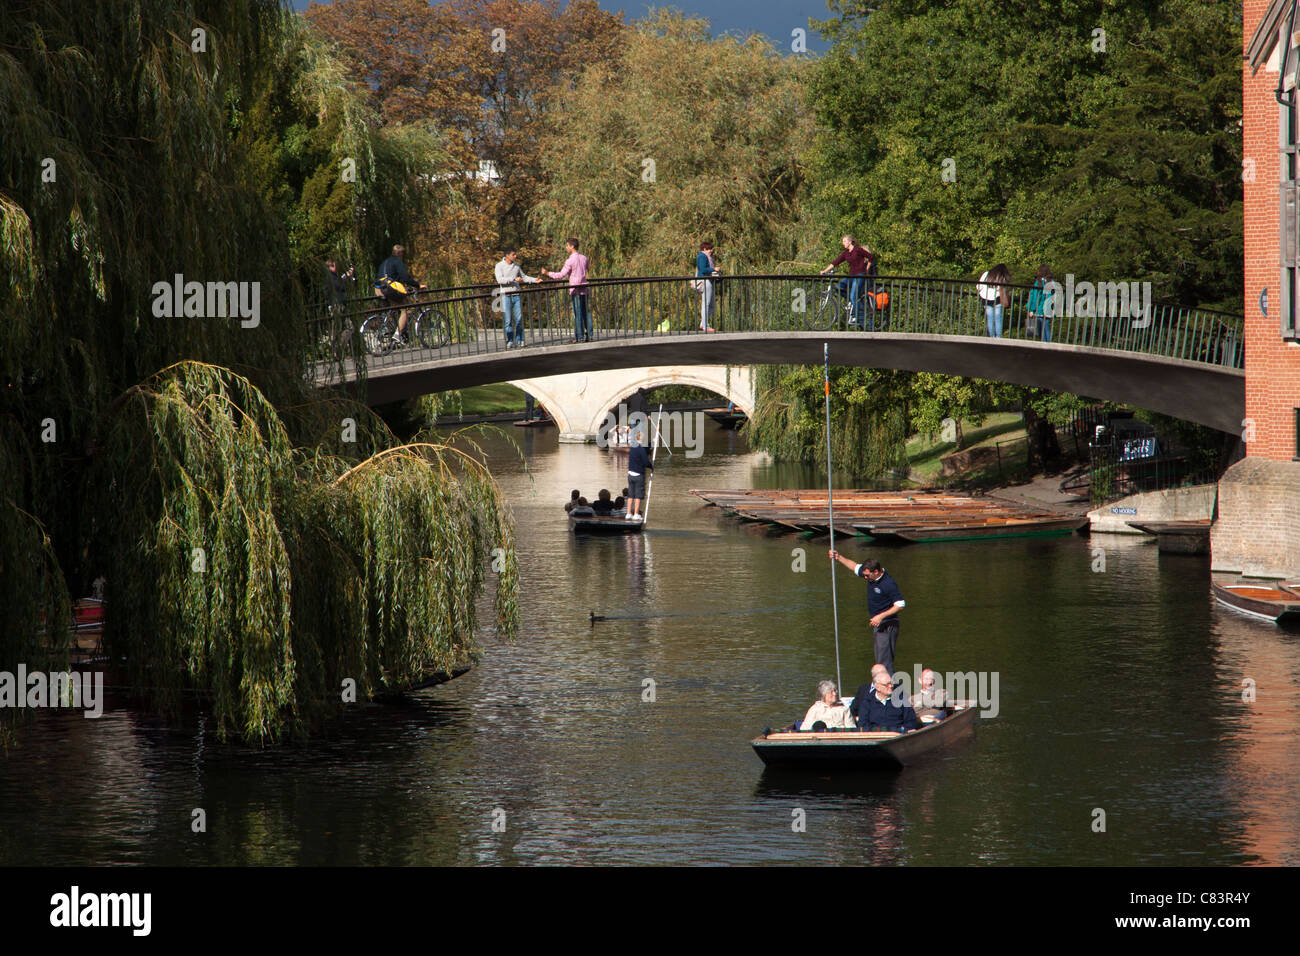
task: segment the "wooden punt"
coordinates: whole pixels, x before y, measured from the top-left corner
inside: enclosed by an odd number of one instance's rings
[[[874,525],[866,532],[877,538],[896,538],[900,540],[917,543],[995,538],[1038,537],[1062,536],[1075,532],[1089,523],[1089,519],[1085,516],[1066,518],[1011,519],[981,523],[954,522],[947,525],[890,528]]]
[[[1089,524],[1085,515],[1033,510],[997,498],[934,492],[885,492],[854,490],[836,490],[833,495],[836,533],[888,539],[903,542],[931,542],[968,539],[1057,536],[1072,533]],[[824,535],[828,533],[826,491],[784,490],[721,491],[692,489],[693,494],[724,509],[727,514],[746,521],[761,521],[805,534]]]
[[[644,531],[644,522],[618,517],[584,516],[574,516],[570,514],[569,519],[570,527],[574,534],[629,534],[640,533]]]
[[[704,413],[717,423],[722,429],[735,430],[748,419],[745,413],[720,407],[716,408],[704,409]]]
[[[1281,584],[1243,581],[1239,579],[1211,579],[1212,594],[1218,602],[1239,612],[1255,618],[1280,624],[1289,622],[1300,621],[1300,582]]]
[[[908,765],[973,731],[979,708],[977,701],[957,701],[952,715],[943,720],[925,725],[919,730],[904,733],[876,731],[829,731],[823,732],[777,731],[754,738],[751,743],[756,753],[766,766],[788,769],[875,770],[895,770]]]

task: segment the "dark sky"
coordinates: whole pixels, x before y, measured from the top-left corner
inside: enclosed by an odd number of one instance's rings
[[[614,12],[622,10],[629,21],[645,15],[650,7],[675,7],[689,14],[702,16],[710,20],[715,34],[726,32],[742,33],[759,32],[766,34],[777,48],[790,53],[793,29],[800,27],[807,31],[807,48],[809,52],[824,52],[828,46],[808,24],[809,18],[822,19],[828,16],[826,0],[677,0],[673,2],[648,3],[643,0],[596,0],[602,8]],[[309,0],[292,0],[295,8],[304,10]]]

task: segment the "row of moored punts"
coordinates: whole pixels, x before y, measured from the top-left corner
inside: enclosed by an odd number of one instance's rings
[[[909,542],[928,542],[969,539],[1067,535],[1086,526],[1088,517],[1030,509],[991,497],[939,492],[908,491],[904,492],[836,489],[833,498],[835,533],[840,535]],[[818,535],[830,533],[826,490],[729,490],[693,489],[691,493],[741,520],[761,522],[790,531]]]

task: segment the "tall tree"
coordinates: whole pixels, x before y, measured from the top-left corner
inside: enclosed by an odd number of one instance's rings
[[[594,63],[554,104],[541,145],[542,162],[551,184],[534,211],[539,228],[555,242],[570,234],[582,237],[597,266],[608,274],[680,274],[691,265],[699,242],[706,237],[717,243],[730,271],[752,271],[793,257],[804,171],[801,156],[812,133],[801,80],[807,64],[802,58],[782,56],[761,38],[711,37],[706,20],[660,11],[639,22],[615,61]]]
[[[1005,260],[1015,276],[1028,280],[1039,263],[1096,280],[1151,279],[1157,296],[1186,305],[1240,305],[1241,248],[1240,21],[1232,6],[1204,0],[1164,0],[1159,4],[1060,3],[1032,0],[1007,8],[972,0],[936,5],[914,0],[887,0],[868,14],[858,3],[834,1],[835,17],[821,26],[834,45],[814,75],[812,95],[821,130],[811,176],[820,212],[837,232],[855,231],[880,250],[888,271],[966,277]]]
[[[552,100],[552,89],[570,87],[587,64],[607,62],[616,55],[625,29],[621,16],[604,12],[591,0],[462,0],[340,0],[327,5],[312,4],[304,15],[336,44],[352,76],[369,90],[386,123],[432,122],[449,134],[446,146],[453,161],[451,171],[429,170],[432,182],[454,202],[455,212],[421,224],[414,247],[416,268],[447,279],[486,281],[503,246],[517,246],[531,252],[537,241],[527,214],[545,183],[539,135]]]
[[[474,463],[436,448],[401,449],[363,406],[312,394],[304,377],[309,358],[301,265],[327,248],[359,248],[387,214],[436,215],[417,172],[437,167],[440,155],[427,129],[381,128],[298,18],[272,0],[225,3],[152,0],[86,6],[69,0],[45,0],[17,8],[0,21],[0,107],[7,119],[0,161],[0,498],[0,670],[60,662],[69,589],[82,592],[97,575],[107,577],[106,644],[163,712],[174,713],[181,687],[209,694],[219,729],[257,741],[306,726],[337,698],[340,677],[352,677],[361,693],[470,656],[475,604],[488,543],[506,552],[498,587],[499,624],[508,634],[516,621],[510,528],[490,477]],[[235,289],[245,313],[214,309],[214,289]],[[341,173],[340,160],[355,159],[355,182]],[[184,286],[180,314],[172,291],[178,274]],[[399,569],[414,554],[423,559],[407,574]]]

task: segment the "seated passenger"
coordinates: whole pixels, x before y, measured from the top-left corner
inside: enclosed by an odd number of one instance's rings
[[[918,718],[910,705],[901,701],[895,701],[892,694],[893,682],[887,674],[881,673],[874,677],[872,688],[861,687],[852,704],[860,730],[905,731],[919,729],[920,725]]]
[[[819,698],[810,708],[801,722],[800,729],[807,731],[834,728],[850,728],[854,726],[852,717],[847,706],[839,702],[836,685],[827,679],[819,683],[817,691]]]
[[[626,499],[622,496],[620,496],[614,500],[614,510],[615,514],[626,514]]]
[[[567,513],[571,512],[574,507],[576,507],[580,498],[580,492],[577,488],[571,491],[571,499],[565,504],[564,509]]]
[[[927,723],[927,718],[934,720],[942,720],[947,714],[947,708],[951,705],[946,691],[941,688],[935,688],[935,676],[933,671],[927,668],[921,671],[920,686],[920,693],[912,695],[910,703],[918,718]]]
[[[579,497],[577,503],[570,512],[570,515],[576,517],[587,517],[594,516],[594,511],[585,497]]]
[[[859,722],[859,704],[865,704],[868,695],[873,692],[874,683],[878,676],[883,675],[888,676],[887,669],[881,664],[877,663],[872,665],[869,681],[858,688],[857,692],[851,700],[850,711],[856,722]]]
[[[606,489],[602,489],[598,495],[598,499],[592,507],[597,516],[609,516],[613,514],[615,510],[614,505],[610,497],[610,492]]]

